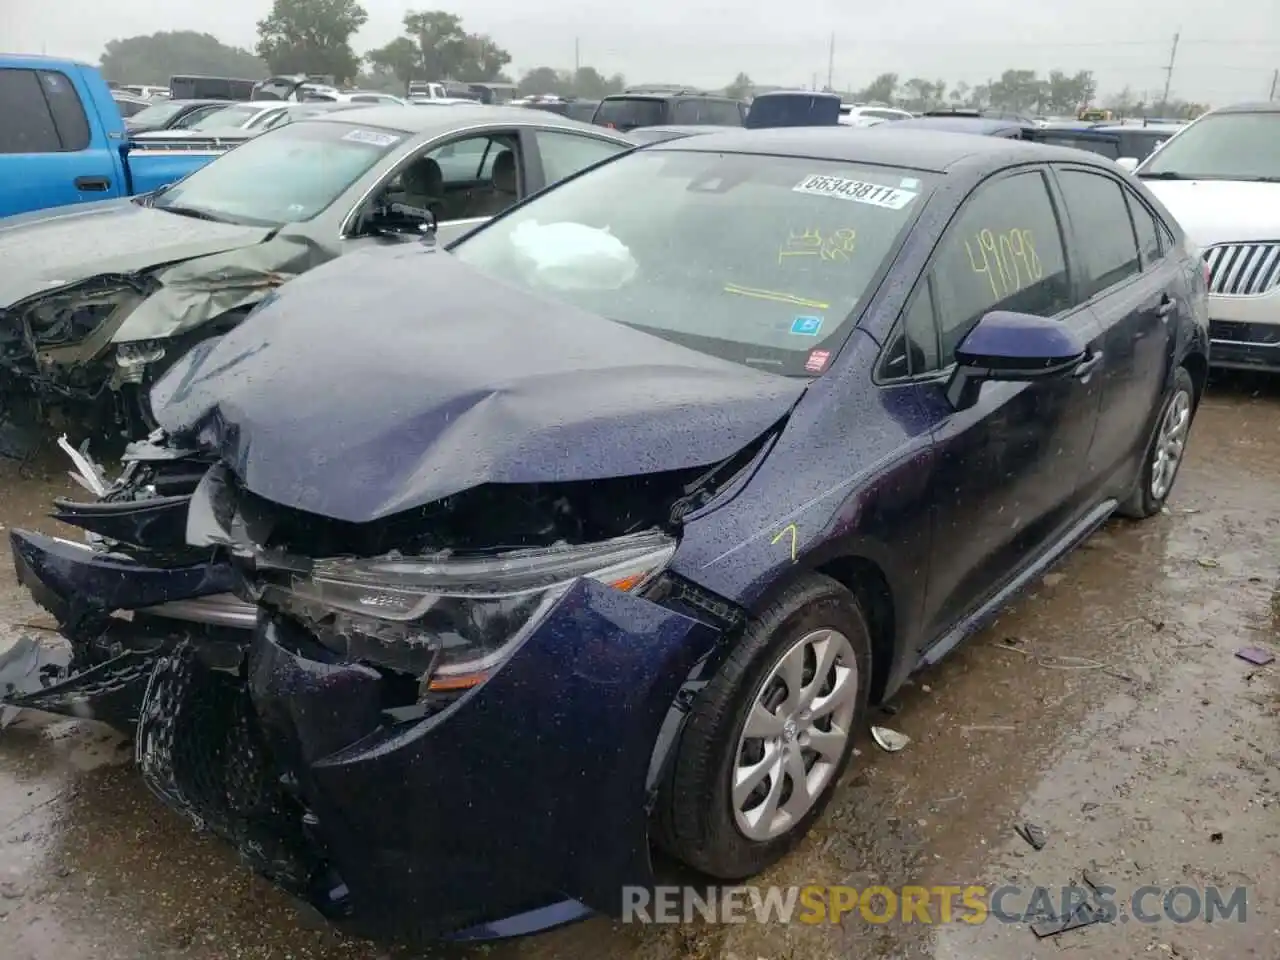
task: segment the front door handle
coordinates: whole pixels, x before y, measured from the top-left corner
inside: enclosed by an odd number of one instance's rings
[[[108,190],[110,186],[109,178],[97,176],[83,176],[75,179],[74,184],[78,190],[104,192]]]
[[[1078,379],[1085,379],[1093,373],[1101,364],[1104,356],[1102,352],[1098,351],[1080,362],[1072,371],[1072,376]]]
[[[1169,317],[1177,306],[1177,300],[1165,294],[1162,298],[1160,305],[1156,308],[1156,315],[1164,320]]]

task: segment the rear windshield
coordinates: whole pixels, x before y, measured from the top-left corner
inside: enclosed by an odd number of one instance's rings
[[[1070,130],[1055,131],[1045,130],[1038,133],[1035,138],[1043,143],[1082,150],[1098,154],[1111,159],[1117,159],[1123,155],[1117,137],[1110,136],[1095,138],[1076,135]]]
[[[729,360],[786,375],[806,377],[824,371],[882,265],[926,198],[935,178],[924,172],[809,159],[649,149],[625,155],[582,176],[561,183],[450,247],[458,259],[504,282]]]
[[[206,115],[191,125],[189,129],[201,132],[221,129],[242,127],[250,121],[258,117],[262,112],[259,108],[248,106],[229,106]]]
[[[664,108],[666,101],[662,99],[637,97],[619,97],[603,100],[596,111],[593,122],[625,131],[637,127],[657,125],[664,122]]]
[[[164,102],[146,107],[135,114],[130,119],[137,125],[163,125],[186,109],[185,105]]]
[[[703,99],[687,99],[675,101],[671,123],[677,125],[696,125],[743,126],[743,112],[738,103],[731,101]]]

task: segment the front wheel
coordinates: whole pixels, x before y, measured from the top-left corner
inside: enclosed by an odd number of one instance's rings
[[[670,784],[659,806],[659,840],[669,853],[696,869],[720,879],[737,880],[756,874],[778,860],[803,837],[829,800],[848,761],[868,697],[871,647],[867,623],[854,596],[834,579],[810,573],[792,585],[759,616],[753,619],[729,658],[699,696],[680,741]]]
[[[1186,445],[1196,406],[1195,387],[1189,372],[1182,366],[1175,371],[1173,386],[1163,404],[1156,430],[1146,453],[1137,486],[1131,495],[1117,510],[1121,515],[1135,519],[1144,519],[1160,512],[1172,490],[1184,457]]]

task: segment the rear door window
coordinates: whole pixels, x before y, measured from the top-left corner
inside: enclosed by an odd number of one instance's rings
[[[1162,252],[1159,233],[1161,228],[1155,217],[1133,191],[1126,188],[1124,192],[1130,208],[1144,267],[1161,258]]]
[[[90,141],[90,132],[88,122],[78,94],[69,78],[59,71],[40,71],[39,78],[63,150],[75,152],[87,149]]]
[[[0,154],[21,154],[59,152],[62,148],[55,124],[36,72],[31,70],[0,68]]]
[[[1122,184],[1104,175],[1085,171],[1068,169],[1058,171],[1058,177],[1084,269],[1085,296],[1092,296],[1140,272],[1140,262],[1137,243]]]
[[[537,130],[535,136],[541,158],[545,181],[551,184],[563,179],[593,164],[630,148],[623,145],[596,138],[561,131]]]
[[[620,130],[626,130],[638,127],[658,125],[664,123],[664,108],[666,101],[658,98],[630,97],[617,97],[602,101],[594,117],[594,123],[615,127]]]

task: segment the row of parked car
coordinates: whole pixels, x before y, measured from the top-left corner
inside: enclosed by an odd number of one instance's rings
[[[16,572],[74,650],[66,675],[8,698],[11,705],[109,722],[135,736],[141,775],[160,800],[233,845],[247,864],[351,930],[383,940],[505,937],[623,908],[623,889],[653,884],[652,844],[711,877],[735,882],[769,867],[802,839],[835,792],[868,709],[952,649],[1110,516],[1157,516],[1172,492],[1211,364],[1254,362],[1220,339],[1235,309],[1277,319],[1276,105],[1226,108],[1190,124],[1130,175],[1108,157],[1021,134],[973,136],[918,118],[854,130],[835,124],[685,131],[654,140],[521,107],[335,109],[256,135],[175,183],[134,196],[0,220],[0,376],[44,397],[129,399],[123,473],[111,480],[83,450],[71,450],[90,501],[58,501],[55,516],[87,533],[85,543],[18,529],[9,533]],[[755,119],[785,120],[787,100],[773,99]],[[830,104],[794,99],[802,114]]]

